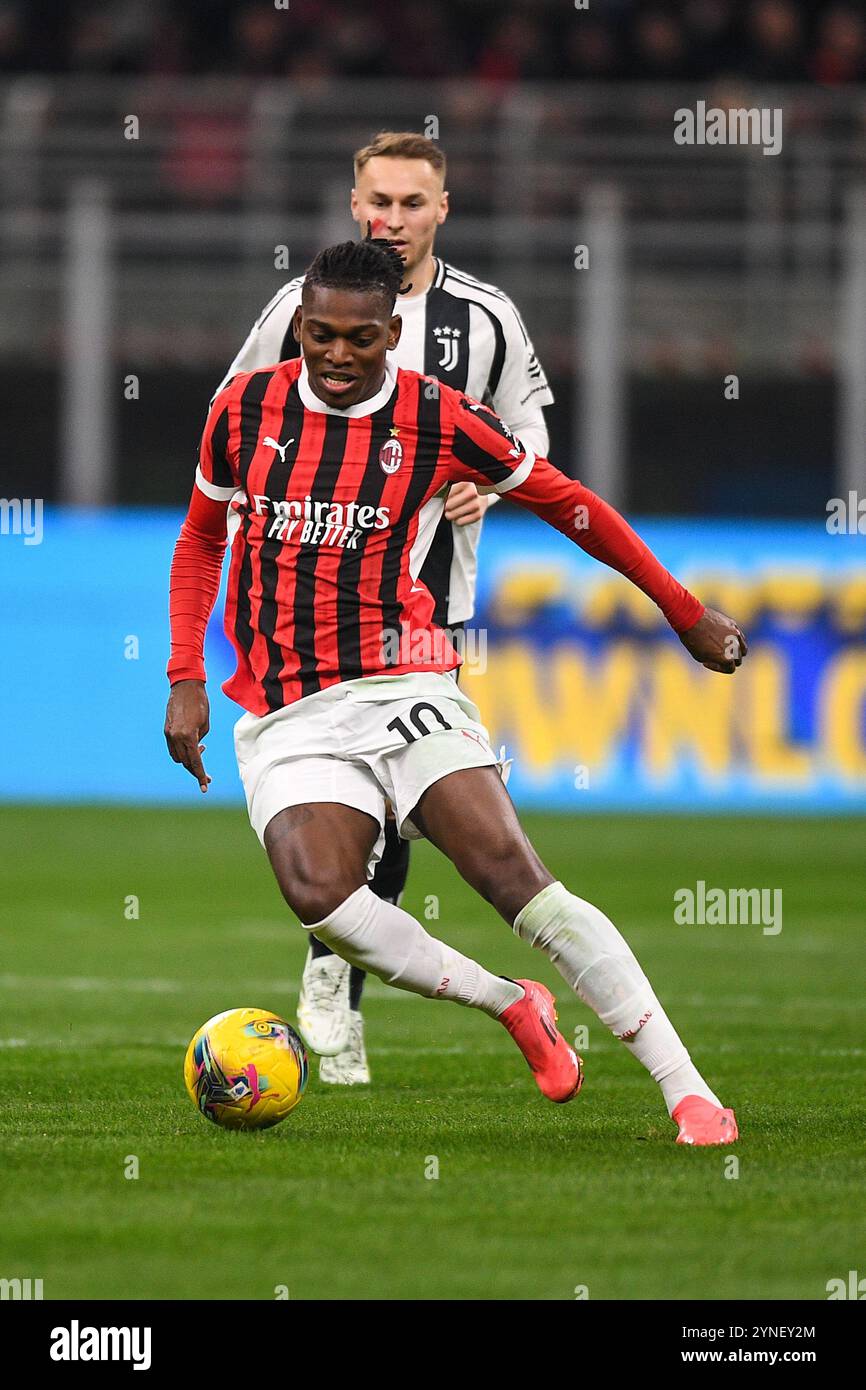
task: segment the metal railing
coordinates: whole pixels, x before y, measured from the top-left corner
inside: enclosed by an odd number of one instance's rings
[[[858,90],[571,84],[494,91],[461,83],[333,82],[312,86],[205,79],[55,79],[27,77],[0,83],[0,357],[43,361],[66,344],[68,363],[80,355],[77,334],[88,333],[87,354],[147,361],[211,362],[218,377],[261,306],[288,274],[273,267],[276,246],[287,246],[293,275],[328,241],[352,233],[347,211],[351,151],[383,126],[432,131],[447,151],[453,213],[440,235],[443,255],[509,291],[524,312],[541,358],[550,371],[580,379],[591,397],[593,452],[615,495],[621,454],[622,370],[675,362],[678,371],[698,372],[723,359],[737,369],[796,376],[810,357],[823,356],[842,378],[839,477],[863,477],[858,381],[866,324],[858,320],[866,255],[859,188],[866,184],[866,98]],[[782,151],[770,158],[754,147],[681,146],[673,140],[674,112],[700,101],[782,108],[786,125]],[[588,275],[575,270],[574,247],[591,239],[592,208],[611,196],[619,209],[612,229],[617,248],[595,243]],[[67,383],[66,400],[91,392],[91,417],[104,390],[91,370],[88,385]]]

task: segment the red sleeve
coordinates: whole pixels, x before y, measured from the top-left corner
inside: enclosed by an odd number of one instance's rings
[[[546,459],[534,457],[493,411],[459,392],[449,390],[444,392],[453,426],[449,472],[452,482],[463,478],[492,487],[538,515],[594,557],[626,576],[656,603],[676,632],[684,632],[700,619],[705,607],[662,566],[646,545],[616,510],[579,482],[567,478]]]
[[[616,510],[580,482],[567,478],[546,459],[536,459],[526,479],[517,486],[500,488],[509,499],[534,512],[591,555],[624,575],[657,604],[675,631],[682,632],[694,625],[704,613],[704,605],[664,568],[649,548]]]
[[[167,672],[171,684],[187,679],[205,680],[204,647],[206,628],[218,594],[223,560],[227,542],[227,500],[213,500],[195,485],[188,511],[175,546],[171,567],[169,604],[171,636],[171,651]]]
[[[234,448],[237,438],[237,427],[232,428],[232,416],[237,416],[237,391],[232,389],[235,384],[235,378],[227,387],[220,391],[214,399],[209,410],[199,448],[199,464],[196,475],[199,485],[208,496],[225,495],[227,489],[234,491],[239,485],[233,464]]]
[[[227,508],[240,483],[234,465],[234,444],[237,430],[232,428],[231,418],[237,395],[232,382],[218,393],[211,404],[202,436],[195,484],[186,517],[174,550],[171,568],[169,603],[171,638],[171,649],[167,672],[171,685],[186,679],[205,680],[204,647],[206,628],[218,594],[227,539]]]

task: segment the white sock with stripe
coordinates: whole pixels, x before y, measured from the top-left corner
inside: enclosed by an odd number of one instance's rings
[[[374,974],[394,987],[432,998],[444,998],[498,1017],[508,1006],[523,997],[523,988],[512,981],[491,974],[477,963],[427,933],[418,921],[401,908],[377,897],[366,885],[358,889],[325,919],[306,928],[336,953],[351,964]]]
[[[720,1106],[720,1102],[699,1073],[654,992],[637,959],[616,927],[598,908],[570,893],[560,881],[543,888],[518,914],[513,930],[533,947],[543,950],[572,988],[660,1085],[669,1114],[686,1095],[696,1094]]]

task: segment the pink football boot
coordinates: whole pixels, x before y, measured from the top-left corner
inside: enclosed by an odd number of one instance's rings
[[[538,982],[522,979],[514,982],[524,987],[524,997],[507,1008],[499,1017],[525,1057],[539,1088],[547,1098],[557,1103],[566,1103],[578,1094],[583,1080],[582,1061],[556,1029],[555,999],[549,990]]]
[[[735,1142],[738,1138],[738,1128],[733,1110],[729,1108],[720,1108],[703,1098],[692,1095],[683,1098],[673,1110],[671,1117],[680,1129],[675,1143],[698,1146],[724,1145]]]

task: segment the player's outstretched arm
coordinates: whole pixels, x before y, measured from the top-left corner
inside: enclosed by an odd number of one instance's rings
[[[744,634],[733,619],[700,603],[663,565],[618,511],[578,481],[565,478],[547,459],[537,459],[524,482],[505,492],[512,500],[536,513],[595,558],[626,576],[658,605],[694,659],[713,671],[730,674],[740,665],[748,649]]]
[[[465,479],[487,485],[541,517],[598,560],[626,576],[657,604],[693,658],[715,672],[732,673],[740,664],[748,648],[740,627],[726,615],[707,608],[664,568],[645,543],[617,511],[580,482],[565,477],[545,457],[538,457],[487,407],[458,392],[446,390],[442,396],[453,426],[449,472],[452,483]]]

